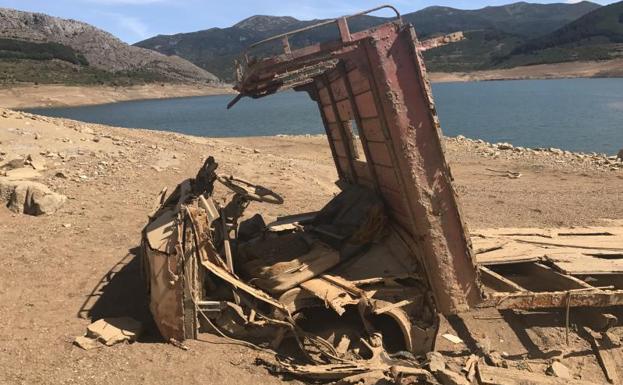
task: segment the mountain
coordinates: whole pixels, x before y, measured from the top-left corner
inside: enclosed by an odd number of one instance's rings
[[[0,63],[6,80],[6,71],[10,68],[13,72],[10,76],[20,77],[22,70],[41,71],[47,72],[53,68],[70,77],[73,71],[79,79],[90,77],[99,79],[136,78],[147,81],[192,82],[214,82],[219,81],[214,75],[179,57],[163,55],[154,51],[126,44],[109,33],[82,22],[58,18],[42,14],[0,8]],[[52,79],[56,74],[45,74],[40,75],[48,75]]]
[[[413,13],[404,15],[403,18],[414,25],[419,34],[426,35],[437,33],[448,33],[456,31],[485,30],[495,30],[511,34],[531,37],[543,35],[559,28],[600,7],[600,5],[586,1],[573,4],[560,3],[556,4],[536,4],[521,2],[500,6],[491,6],[476,10],[463,10],[447,7],[432,6]]]
[[[415,12],[403,15],[404,20],[413,24],[421,37],[460,31],[475,31],[470,35],[478,40],[461,43],[461,50],[453,63],[445,59],[432,61],[444,68],[474,69],[489,65],[488,57],[504,56],[526,40],[552,32],[601,6],[587,1],[574,4],[534,4],[522,2],[502,6],[488,7],[476,10],[463,10],[447,7],[431,7]],[[171,35],[161,35],[136,43],[136,46],[151,49],[167,55],[177,55],[186,59],[224,79],[231,80],[233,76],[233,62],[244,49],[253,43],[277,34],[311,25],[324,20],[301,21],[291,17],[281,17],[258,15],[246,19],[229,28],[213,28],[196,32]],[[297,36],[292,43],[294,47],[337,37],[337,33],[334,26],[328,26]],[[349,25],[352,31],[364,29],[374,25],[383,23],[387,19],[371,16],[363,16],[349,20]],[[483,44],[494,49],[488,52],[485,59],[481,55]],[[427,56],[434,56],[436,50],[432,50]],[[463,66],[462,59],[471,64]],[[443,53],[452,48],[444,47]],[[436,69],[433,63],[432,70]]]
[[[560,62],[582,60],[603,60],[623,57],[623,1],[621,1],[595,10],[551,33],[527,41],[514,48],[507,56],[500,59],[499,64],[506,66]]]

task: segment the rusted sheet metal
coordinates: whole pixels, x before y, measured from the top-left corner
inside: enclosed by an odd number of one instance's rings
[[[606,307],[623,305],[623,290],[618,290],[606,291],[595,289],[596,290],[576,291],[530,292],[500,293],[493,293],[488,295],[486,300],[478,306],[482,308],[489,307],[494,307],[499,310],[508,309],[537,309],[554,308],[579,307]]]
[[[453,313],[466,310],[480,301],[480,291],[469,239],[466,233],[455,191],[452,185],[450,171],[445,160],[440,129],[430,89],[422,59],[416,48],[415,30],[410,26],[389,30],[363,42],[370,64],[371,77],[377,90],[377,95],[396,159],[393,167],[399,172],[408,211],[414,222],[412,234],[422,249],[422,256],[438,307],[443,313]]]
[[[151,267],[150,282],[150,309],[160,333],[167,341],[172,338],[178,341],[182,341],[186,338],[184,329],[183,286],[181,271],[178,270],[179,260],[177,255],[168,255],[164,253],[146,248],[146,256]]]
[[[319,105],[338,173],[343,183],[358,184],[374,187],[383,196],[391,217],[407,231],[417,245],[413,252],[425,270],[438,310],[447,315],[467,310],[481,300],[479,279],[456,194],[451,183],[452,178],[444,156],[440,129],[423,62],[417,47],[417,40],[413,27],[403,25],[400,20],[346,36],[347,28],[343,19],[339,19],[340,34],[339,41],[326,43],[248,64],[241,72],[241,77],[236,87],[245,96],[260,97],[291,86],[282,80],[283,74],[295,72],[301,75],[298,83],[307,85],[296,89],[308,91]],[[321,63],[326,63],[323,75],[305,70],[316,67]],[[358,154],[352,142],[360,141],[365,158]]]

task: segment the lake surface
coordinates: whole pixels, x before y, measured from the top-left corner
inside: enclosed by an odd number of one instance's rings
[[[433,84],[433,91],[443,131],[448,136],[462,135],[492,142],[510,142],[517,146],[532,147],[555,147],[573,151],[616,153],[623,147],[623,79],[566,79],[562,80],[531,80]],[[287,134],[316,134],[324,132],[316,106],[305,93],[286,92],[255,100],[245,98],[229,111],[225,108],[232,95],[123,102],[105,105],[65,108],[30,109],[32,113],[131,128],[147,128],[210,137],[227,137]]]

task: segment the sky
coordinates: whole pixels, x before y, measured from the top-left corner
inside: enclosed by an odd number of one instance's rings
[[[196,31],[213,27],[228,27],[247,17],[258,14],[282,16],[291,16],[305,20],[320,18],[330,18],[353,13],[374,7],[388,0],[299,0],[295,1],[279,0],[231,0],[227,1],[197,0],[0,0],[0,7],[45,13],[55,16],[83,21],[110,32],[125,42],[134,43],[159,34],[171,34]],[[517,0],[389,0],[402,13],[409,13],[433,5],[442,5],[465,9],[476,9],[491,5],[503,5]],[[530,2],[547,3],[562,2],[573,3],[579,0],[534,0]],[[592,0],[604,5],[615,1],[607,0]],[[389,14],[376,13],[380,16],[389,16]]]

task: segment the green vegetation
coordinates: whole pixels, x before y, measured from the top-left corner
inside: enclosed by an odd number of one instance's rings
[[[0,39],[0,59],[20,59],[43,60],[49,60],[56,59],[68,62],[77,65],[88,66],[88,62],[84,56],[67,46],[55,43],[41,43],[10,39]]]
[[[518,36],[496,31],[486,30],[488,31],[479,31],[467,32],[465,40],[424,52],[427,68],[432,71],[441,72],[446,72],[484,70],[490,68],[502,57],[509,55],[512,50],[524,41]]]
[[[0,64],[0,85],[11,85],[23,83],[48,84],[129,86],[150,83],[167,82],[166,78],[153,72],[142,71],[120,72],[114,73],[85,66],[80,66],[60,60],[5,59],[1,59]]]

